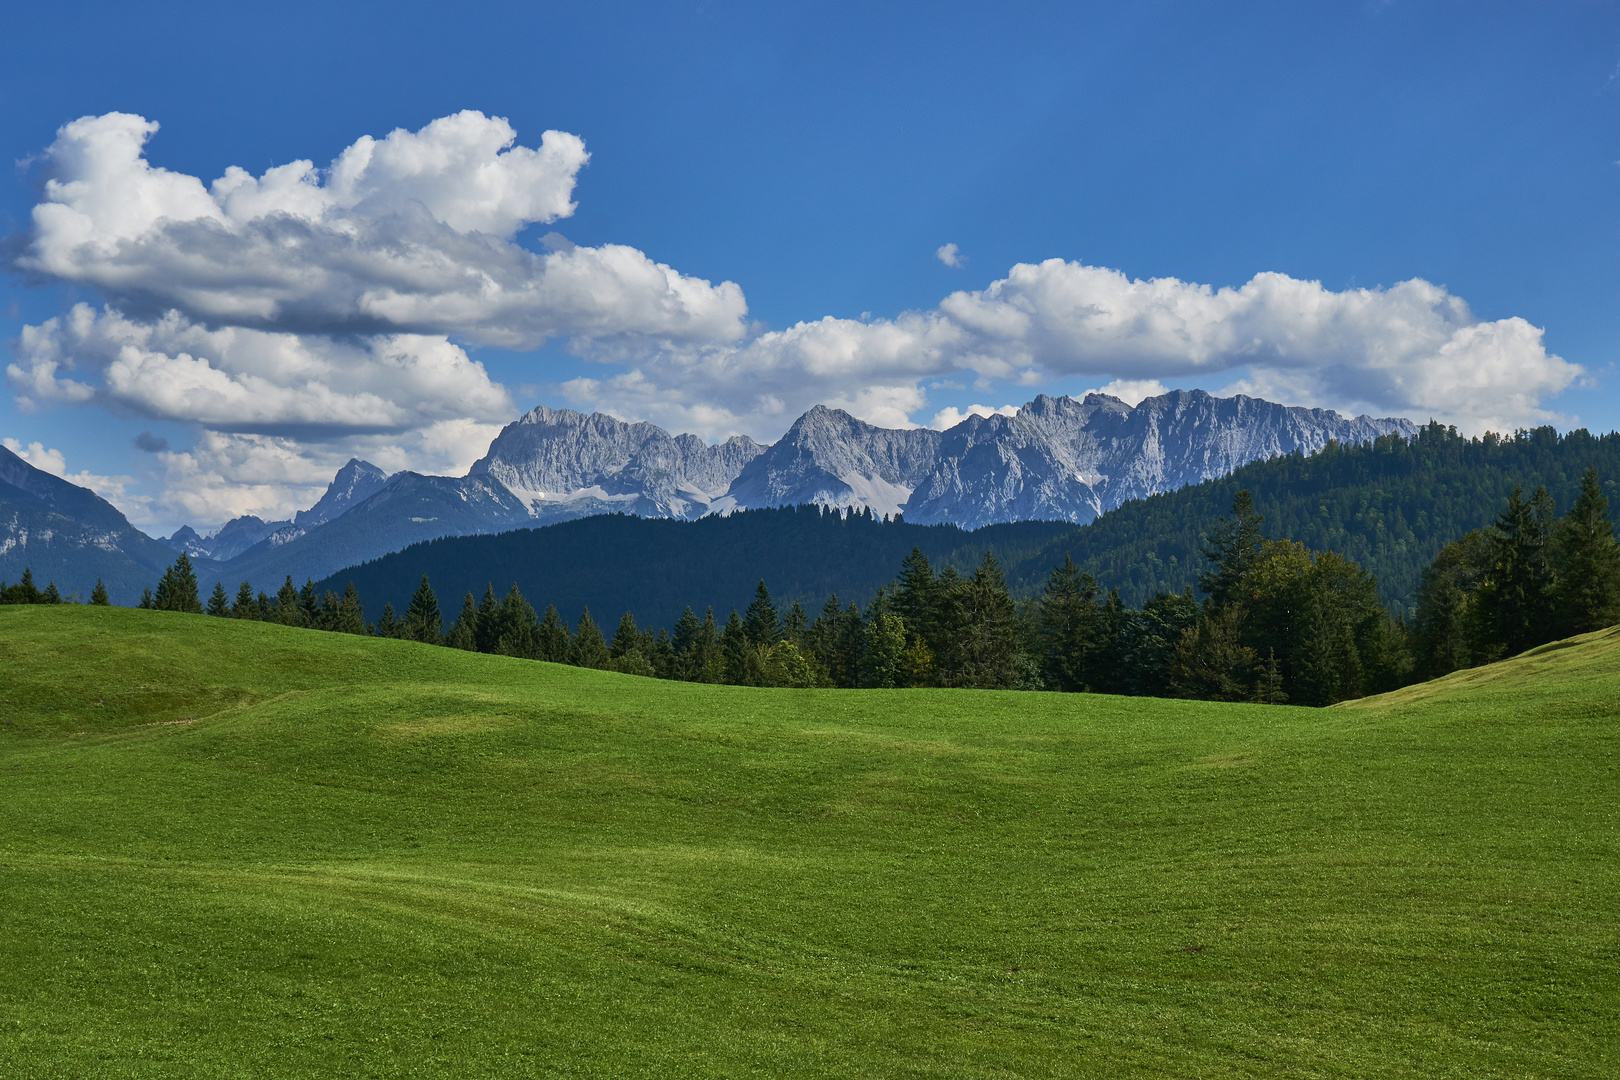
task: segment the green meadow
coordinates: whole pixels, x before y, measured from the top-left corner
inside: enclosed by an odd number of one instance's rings
[[[683,684],[273,625],[112,607],[0,607],[0,1076],[25,1078],[178,1077],[1616,1077],[1620,1065],[1620,629],[1548,646],[1510,661],[1329,710],[1015,692],[775,690]]]

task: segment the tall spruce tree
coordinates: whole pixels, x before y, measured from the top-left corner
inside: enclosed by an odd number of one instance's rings
[[[495,615],[496,628],[494,650],[498,654],[533,659],[542,659],[539,634],[539,620],[532,606],[522,595],[514,581]]]
[[[1489,651],[1477,594],[1490,566],[1490,541],[1483,530],[1475,530],[1445,546],[1423,574],[1416,596],[1416,609],[1411,638],[1417,678],[1431,679],[1483,662]]]
[[[538,659],[556,663],[567,663],[572,640],[554,605],[548,605],[538,630]]]
[[[397,638],[402,636],[402,623],[397,619],[391,602],[385,604],[374,631],[375,635],[382,638]]]
[[[1513,655],[1552,639],[1554,631],[1553,593],[1554,583],[1549,544],[1553,522],[1552,500],[1543,486],[1528,500],[1523,499],[1522,488],[1514,487],[1507,504],[1489,533],[1490,563],[1479,597],[1487,641],[1502,655]]]
[[[494,594],[492,582],[487,582],[485,594],[477,606],[476,617],[472,625],[476,650],[482,653],[494,653],[499,636],[499,602]]]
[[[322,624],[322,614],[321,605],[312,580],[306,577],[306,583],[298,593],[298,605],[300,616],[299,625],[312,628],[319,628]]]
[[[695,680],[707,683],[718,683],[724,680],[724,670],[723,659],[720,646],[720,638],[712,606],[706,609],[705,617],[699,628],[695,653],[696,672]]]
[[[1051,571],[1044,591],[1037,602],[1042,674],[1048,688],[1066,691],[1085,691],[1093,688],[1102,640],[1101,614],[1097,604],[1099,588],[1095,579],[1080,570],[1066,554],[1064,563]]]
[[[791,601],[789,609],[782,622],[782,636],[784,640],[790,642],[802,651],[809,623],[807,613],[798,599]]]
[[[1608,505],[1595,467],[1589,466],[1583,476],[1579,495],[1556,529],[1557,586],[1555,590],[1556,632],[1561,637],[1605,628],[1620,622],[1620,544],[1616,540]]]
[[[298,590],[293,584],[291,575],[287,574],[283,586],[278,590],[274,604],[274,621],[283,625],[296,626],[303,625],[303,613],[300,606]]]
[[[159,583],[153,599],[155,609],[199,614],[203,612],[197,578],[188,556],[183,551],[166,571]]]
[[[420,642],[439,643],[442,624],[442,617],[436,595],[431,586],[427,575],[423,574],[405,615],[403,636]]]
[[[641,643],[641,636],[631,612],[626,611],[621,617],[609,647],[610,658],[619,659],[634,650],[638,650]]]
[[[230,613],[234,618],[258,618],[258,613],[254,592],[249,582],[243,580],[238,589]]]
[[[369,634],[370,630],[364,618],[363,606],[360,600],[356,586],[352,580],[347,583],[346,588],[338,603],[335,617],[328,629],[338,632],[359,635]]]
[[[687,681],[700,681],[701,672],[697,654],[701,624],[689,604],[677,621],[670,643],[674,659],[675,677]]]
[[[91,594],[91,604],[95,606],[110,606],[110,601],[108,593],[102,580],[98,578],[95,586]]]
[[[1211,569],[1200,574],[1198,587],[1207,594],[1207,603],[1217,608],[1244,601],[1241,584],[1259,560],[1263,544],[1260,528],[1264,519],[1255,510],[1251,492],[1245,489],[1235,493],[1231,516],[1218,519],[1200,552],[1214,565]]]
[[[459,615],[453,622],[445,636],[445,644],[450,647],[467,651],[479,651],[476,630],[478,618],[478,608],[472,592],[468,591],[465,595],[463,604]]]
[[[748,605],[742,623],[743,634],[749,644],[756,647],[769,647],[781,639],[781,629],[779,615],[765,582],[762,578],[758,583],[753,601]]]
[[[229,599],[222,582],[216,582],[206,610],[209,615],[223,617],[229,615]]]
[[[971,577],[951,591],[951,639],[946,648],[943,664],[952,685],[975,688],[1012,688],[1019,681],[1024,661],[1019,620],[998,560],[988,549]]]
[[[737,612],[734,607],[720,635],[720,647],[723,659],[723,682],[732,685],[756,685],[750,679],[749,655],[754,651]]]
[[[608,666],[610,659],[605,641],[599,628],[592,618],[587,607],[582,611],[569,652],[569,663],[583,668],[603,669]]]

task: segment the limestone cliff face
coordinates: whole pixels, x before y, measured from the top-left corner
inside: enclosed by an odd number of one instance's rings
[[[818,405],[797,420],[782,439],[748,463],[728,492],[727,509],[807,504],[860,509],[869,507],[877,515],[902,512],[918,482],[935,466],[941,434],[927,429],[895,430],[872,426],[842,411]]]
[[[970,528],[1001,521],[1039,519],[1085,522],[1123,502],[1221,476],[1248,462],[1295,451],[1313,453],[1333,441],[1358,444],[1392,432],[1411,435],[1416,427],[1405,419],[1344,418],[1329,410],[1288,407],[1248,397],[1217,398],[1197,390],[1173,392],[1129,406],[1114,398],[1092,393],[1083,400],[1039,396],[1012,416],[971,417],[945,433],[934,471],[920,483],[905,511],[908,521],[951,522]]]
[[[713,447],[693,435],[671,436],[662,429],[645,422],[630,424],[600,413],[586,414],[540,406],[500,431],[486,455],[473,465],[469,475],[492,477],[530,504],[535,517],[579,516],[565,511],[568,504],[581,502],[649,517],[698,517],[708,512],[711,500],[724,494],[746,463],[765,448],[740,435]]]

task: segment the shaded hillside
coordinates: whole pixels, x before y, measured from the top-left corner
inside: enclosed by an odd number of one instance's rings
[[[481,595],[489,582],[501,593],[514,582],[539,609],[553,603],[570,622],[588,605],[599,620],[614,620],[627,609],[643,624],[671,626],[688,604],[700,611],[711,603],[722,620],[731,607],[745,608],[763,578],[784,607],[797,598],[814,614],[830,592],[863,605],[898,572],[901,560],[917,545],[935,562],[970,567],[989,548],[1005,561],[1024,562],[1075,527],[1063,522],[1016,522],[968,532],[953,525],[915,525],[859,515],[842,516],[813,506],[749,511],[691,521],[608,515],[493,535],[457,537],[429,541],[337,573],[318,584],[318,590],[341,591],[352,579],[373,621],[388,602],[402,613],[422,574],[428,575],[448,616],[455,614],[466,591]],[[273,593],[278,581],[253,582]]]

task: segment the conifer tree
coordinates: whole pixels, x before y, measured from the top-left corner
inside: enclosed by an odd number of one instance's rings
[[[926,642],[931,649],[937,649],[939,641],[942,589],[940,582],[933,572],[929,561],[919,547],[914,546],[912,551],[902,562],[893,595],[893,608],[903,619],[911,635]]]
[[[63,603],[61,595],[53,581],[49,581],[46,589],[41,598],[41,603],[48,604],[59,604]]]
[[[617,659],[639,648],[641,636],[631,612],[626,611],[620,620],[609,648],[610,658]]]
[[[478,608],[472,592],[468,591],[465,595],[460,614],[446,633],[444,643],[450,647],[470,651],[479,651],[477,647],[476,625],[478,620]]]
[[[1490,565],[1490,543],[1483,530],[1475,530],[1444,547],[1423,574],[1416,596],[1416,613],[1411,637],[1418,679],[1431,679],[1484,661],[1490,649],[1485,637],[1482,614],[1478,605],[1478,592]]]
[[[677,670],[674,651],[668,629],[661,628],[650,647],[646,647],[646,655],[656,674],[659,678],[672,679],[681,677]]]
[[[1045,589],[1036,604],[1042,652],[1041,661],[1042,674],[1048,688],[1066,691],[1083,691],[1091,689],[1101,642],[1101,616],[1096,601],[1100,590],[1094,578],[1080,570],[1066,553],[1064,563],[1051,571]]]
[[[1558,582],[1555,593],[1558,636],[1567,636],[1602,629],[1620,622],[1620,549],[1595,467],[1588,466],[1583,477],[1580,494],[1558,526],[1556,540]]]
[[[439,643],[442,625],[442,617],[437,599],[426,574],[423,574],[405,615],[403,636],[419,642]]]
[[[724,670],[718,629],[714,618],[712,606],[710,606],[699,629],[694,657],[697,673],[694,680],[709,683],[717,683],[723,680]]]
[[[223,617],[229,613],[229,598],[222,583],[216,582],[207,607],[207,613],[212,616]]]
[[[104,584],[99,577],[91,594],[91,604],[95,606],[110,606],[110,600]]]
[[[723,682],[732,685],[750,685],[748,680],[749,672],[748,658],[751,648],[741,621],[734,607],[720,635],[720,645],[723,667]]]
[[[515,581],[494,614],[495,629],[493,651],[499,654],[530,659],[541,659],[538,618],[532,606],[522,595]]]
[[[865,644],[865,621],[858,607],[852,602],[839,616],[834,639],[833,663],[828,665],[831,677],[836,685],[851,688],[861,686],[861,665]]]
[[[337,632],[361,635],[366,635],[370,632],[364,618],[363,606],[358,595],[357,589],[352,580],[347,583],[345,591],[338,603],[336,617],[328,628]]]
[[[323,592],[319,602],[317,618],[313,625],[322,630],[331,631],[335,629],[339,615],[341,601],[339,596],[333,591],[329,589]]]
[[[151,587],[146,587],[143,591],[142,597],[137,607],[143,609],[153,609],[155,604],[155,598]]]
[[[258,613],[254,594],[251,584],[244,580],[240,585],[231,609],[231,615],[236,618],[258,618]]]
[[[499,602],[494,594],[492,582],[486,582],[486,591],[476,610],[476,616],[472,624],[475,649],[483,653],[494,653],[499,636],[499,622],[498,618]]]
[[[1549,546],[1553,514],[1552,502],[1543,486],[1528,501],[1523,498],[1522,489],[1516,486],[1510,494],[1508,505],[1489,532],[1490,564],[1480,595],[1486,638],[1503,655],[1513,655],[1553,638],[1553,583]]]
[[[783,640],[793,643],[797,649],[803,650],[805,636],[808,629],[808,616],[800,601],[795,598],[790,605],[788,613],[783,618],[782,634]]]
[[[391,603],[385,603],[384,608],[375,627],[375,635],[381,638],[396,638],[402,636],[401,631],[402,624],[398,621]]]
[[[1177,645],[1170,681],[1171,692],[1178,697],[1219,701],[1246,701],[1254,697],[1258,659],[1253,649],[1242,643],[1242,631],[1246,613],[1240,604],[1209,608],[1185,634]]]
[[[1217,608],[1242,601],[1241,586],[1244,579],[1259,560],[1262,547],[1260,527],[1264,519],[1255,511],[1251,492],[1244,488],[1235,494],[1231,517],[1221,517],[1212,529],[1202,550],[1204,557],[1214,564],[1213,569],[1200,573],[1199,588],[1207,594],[1207,601],[1211,607]]]
[[[608,667],[610,658],[600,629],[591,617],[587,606],[582,612],[569,652],[568,662],[579,667],[601,669]]]
[[[956,589],[952,597],[954,633],[946,663],[953,685],[978,688],[1012,688],[1018,680],[1023,662],[1017,614],[998,561],[987,549],[973,576]]]
[[[153,597],[153,608],[164,610],[200,614],[204,611],[200,600],[197,578],[187,555],[182,551],[174,563],[165,572]]]
[[[781,637],[780,621],[774,603],[763,579],[758,583],[753,601],[748,605],[742,623],[744,638],[749,644],[756,647],[774,645]]]
[[[538,631],[538,659],[559,663],[568,663],[571,644],[571,638],[554,605],[548,605]]]
[[[278,590],[274,605],[274,621],[283,625],[296,626],[303,626],[303,614],[299,604],[298,589],[293,585],[291,575],[287,574],[282,587]]]
[[[322,623],[322,614],[321,605],[312,580],[306,578],[306,582],[298,594],[299,625],[312,628],[319,628]]]
[[[17,585],[8,590],[18,598],[12,601],[13,603],[36,604],[41,601],[42,596],[35,583],[30,567],[25,567],[22,576]]]
[[[701,625],[689,604],[677,622],[670,643],[674,659],[674,677],[688,681],[699,681],[701,677],[701,664],[697,656]]]
[[[810,626],[806,639],[807,651],[838,685],[837,676],[832,670],[835,658],[839,623],[842,616],[842,609],[836,593],[829,595],[820,613]]]

